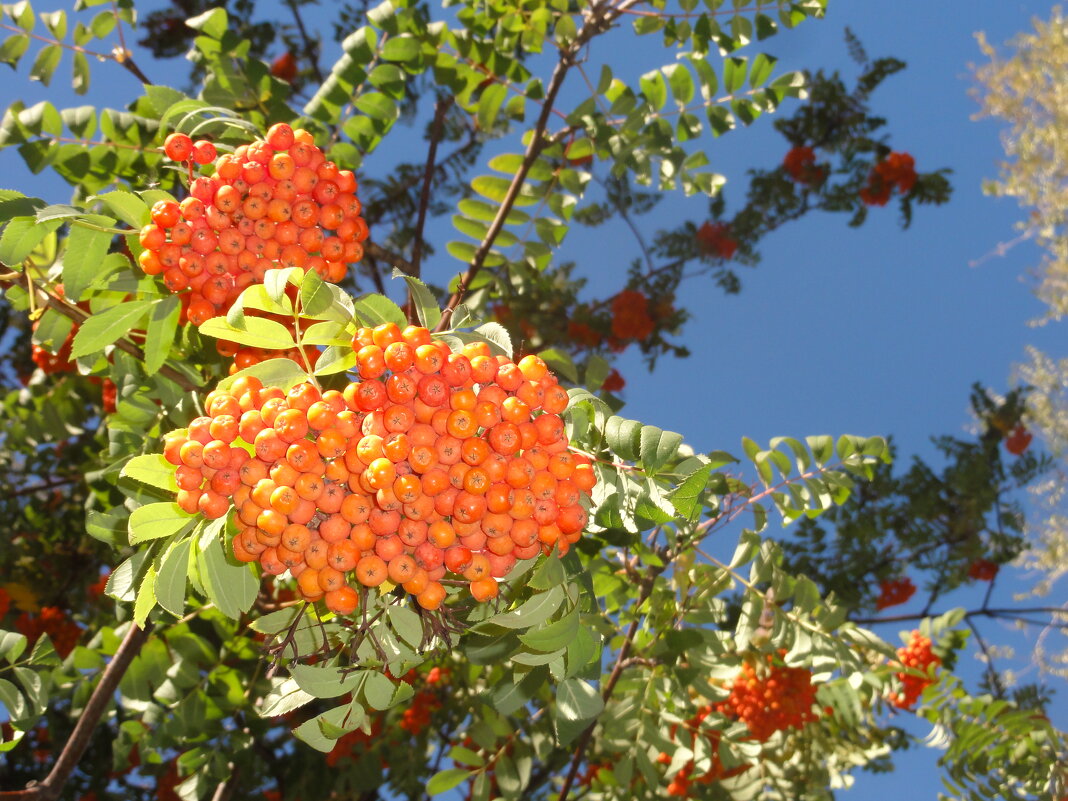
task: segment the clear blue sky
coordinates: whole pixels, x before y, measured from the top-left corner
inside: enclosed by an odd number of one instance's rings
[[[892,147],[914,154],[919,171],[951,167],[954,199],[943,208],[917,208],[912,228],[902,233],[894,207],[874,209],[865,227],[850,230],[843,215],[811,216],[761,242],[762,264],[743,274],[743,293],[727,298],[711,283],[691,282],[682,296],[695,315],[681,339],[694,353],[690,360],[661,360],[651,381],[636,354],[625,354],[618,365],[627,379],[625,414],[680,432],[697,448],[737,451],[743,434],[763,442],[774,436],[822,433],[893,434],[903,462],[913,454],[934,458],[931,435],[960,433],[968,422],[967,395],[974,380],[1002,391],[1026,344],[1034,343],[1056,356],[1066,356],[1060,329],[1027,327],[1042,310],[1023,275],[1040,259],[1033,245],[1024,244],[975,268],[968,265],[1016,236],[1012,225],[1023,216],[1013,201],[984,197],[980,182],[995,176],[1001,151],[998,121],[974,122],[969,63],[981,60],[973,34],[983,29],[996,44],[1029,27],[1032,16],[1048,16],[1051,3],[1010,0],[982,3],[959,2],[831,0],[828,17],[771,39],[765,48],[780,59],[779,69],[820,69],[856,74],[843,40],[843,28],[852,27],[872,57],[895,56],[908,62],[908,69],[888,80],[872,97],[873,111],[887,118]],[[713,167],[728,175],[728,199],[738,204],[745,190],[745,169],[779,163],[786,147],[766,118],[749,130],[708,142]],[[575,229],[564,250],[595,277],[592,290],[602,296],[618,288],[637,249],[622,225],[617,231]],[[897,774],[884,777],[860,776],[856,790],[841,797],[895,798],[911,790],[933,798],[938,786],[934,751],[917,749],[899,758]],[[14,151],[0,152],[0,184],[63,203],[69,196],[64,184],[49,176],[29,177]],[[131,77],[108,65],[94,65],[93,103],[118,105],[136,89]],[[680,215],[700,221],[703,201],[680,198],[664,203],[652,219],[654,225],[673,225]],[[457,270],[441,247],[425,268],[430,281]],[[7,79],[0,87],[0,102],[33,97],[23,81]],[[62,85],[67,67],[63,67],[47,97],[59,106],[80,104]],[[1054,721],[1068,727],[1068,706],[1062,698],[1056,705]],[[633,64],[634,74],[668,61],[661,50],[659,63]],[[995,640],[1016,636],[985,625]],[[967,604],[977,599],[964,593],[949,602]],[[1009,604],[1011,587],[998,590]],[[1024,651],[1028,640],[1015,637]]]

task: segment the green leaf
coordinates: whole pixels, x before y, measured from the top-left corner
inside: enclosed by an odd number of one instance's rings
[[[156,580],[156,594],[159,605],[178,618],[185,613],[185,602],[190,550],[192,545],[192,539],[188,538],[171,544],[162,560]]]
[[[545,653],[553,652],[565,648],[575,636],[579,626],[579,613],[576,606],[562,618],[539,629],[519,635],[519,640],[532,649]]]
[[[556,700],[558,713],[566,720],[573,721],[583,721],[590,720],[598,716],[604,710],[604,704],[600,693],[587,682],[576,678],[564,679],[558,688]]]
[[[60,227],[62,220],[52,220],[45,222],[39,222],[33,217],[16,217],[9,221],[0,237],[0,262],[12,268],[18,267],[48,235]]]
[[[739,91],[743,86],[745,82],[747,70],[747,58],[743,57],[730,57],[724,60],[724,71],[723,76],[724,86],[727,93],[733,95]]]
[[[232,564],[226,559],[221,538],[213,535],[206,544],[201,540],[198,556],[199,571],[207,596],[225,616],[236,620],[252,606],[259,588],[259,582],[246,564]]]
[[[419,320],[424,327],[434,330],[441,318],[441,312],[437,301],[425,283],[417,278],[406,274],[394,267],[393,278],[403,277],[408,286],[415,304]]]
[[[306,275],[300,268],[292,267],[268,270],[265,274],[263,284],[270,298],[276,303],[283,304],[288,286],[292,284],[299,287]]]
[[[505,328],[498,323],[490,322],[479,326],[475,329],[475,333],[486,339],[490,343],[497,346],[504,354],[510,358],[513,354],[513,348],[510,336]]]
[[[699,516],[702,505],[701,498],[707,485],[714,468],[709,464],[698,468],[691,473],[674,489],[668,493],[668,499],[680,515],[690,521],[696,521]]]
[[[420,52],[420,42],[407,33],[387,39],[381,50],[381,58],[386,61],[410,61],[416,58]]]
[[[562,586],[557,585],[546,592],[536,594],[515,609],[510,611],[497,614],[484,621],[480,626],[490,624],[510,629],[531,628],[547,620],[559,609],[565,598],[565,593]]]
[[[355,108],[372,119],[384,121],[389,124],[398,117],[400,112],[398,105],[393,99],[380,92],[368,92],[357,96],[353,102]]]
[[[684,64],[678,63],[664,68],[674,99],[679,106],[685,106],[692,101],[694,94],[694,86],[692,77]]]
[[[304,368],[289,358],[273,358],[244,369],[220,381],[219,386],[224,389],[229,388],[235,380],[243,376],[252,376],[261,380],[265,386],[276,386],[286,390],[297,384],[309,381],[311,377]]]
[[[576,384],[580,382],[577,368],[574,363],[569,354],[561,350],[552,348],[538,352],[538,354],[554,372],[562,376],[569,381]]]
[[[69,300],[76,302],[81,300],[83,291],[89,287],[99,273],[101,264],[106,256],[113,236],[106,232],[73,225],[67,238],[63,258],[63,279],[65,294]],[[102,221],[106,224],[111,222],[108,218],[94,217],[88,218],[95,222]]]
[[[276,677],[272,679],[273,688],[264,697],[262,706],[256,711],[261,718],[268,718],[281,716],[314,700],[314,696],[301,690],[294,679],[290,678],[283,679]]]
[[[229,340],[245,345],[273,350],[283,350],[295,347],[296,343],[292,334],[286,326],[275,321],[257,317],[244,317],[245,328],[239,328],[233,325],[224,317],[215,317],[200,325],[199,331],[203,335]]]
[[[0,63],[5,63],[15,68],[28,49],[30,42],[30,37],[23,34],[15,34],[7,38],[0,46]]]
[[[754,59],[750,69],[749,82],[751,88],[756,89],[763,85],[766,82],[774,68],[776,61],[777,60],[762,53],[757,55]]]
[[[344,676],[338,666],[321,667],[297,664],[291,667],[290,672],[299,687],[304,691],[317,698],[333,698],[353,691],[368,678],[369,671],[359,671],[351,672]]]
[[[25,635],[19,633],[6,631],[0,632],[0,657],[4,658],[9,664],[15,663],[26,648],[28,641]]]
[[[143,550],[134,553],[120,564],[112,573],[107,582],[105,592],[108,596],[120,601],[129,602],[134,600],[135,595],[134,590],[143,574],[149,554],[149,550]]]
[[[153,376],[166,362],[176,338],[181,310],[180,299],[174,295],[164,298],[152,308],[148,323],[144,350],[145,354],[144,368],[147,376]]]
[[[333,304],[334,298],[329,285],[314,271],[308,271],[300,287],[301,309],[310,316],[317,316],[329,309]]]
[[[148,485],[171,492],[177,492],[178,488],[175,478],[175,466],[169,463],[162,454],[152,453],[136,456],[128,461],[121,470],[120,475],[134,479]]]
[[[639,83],[641,90],[649,104],[656,110],[660,110],[665,104],[667,97],[667,90],[663,75],[659,70],[653,70],[641,76]]]
[[[132,512],[128,522],[129,540],[131,545],[150,540],[167,537],[192,528],[199,518],[183,511],[176,503],[162,502],[149,504],[139,507]]]
[[[449,791],[460,785],[472,775],[470,771],[460,768],[450,768],[439,771],[428,780],[426,787],[426,793],[431,796],[438,795]]]
[[[682,442],[682,435],[674,432],[662,430],[654,426],[643,426],[641,430],[640,443],[640,453],[641,461],[648,474],[655,475],[667,463],[675,457]]]
[[[364,696],[370,706],[377,710],[385,710],[392,706],[396,686],[384,675],[376,671],[372,671],[367,674],[366,684],[364,686]]]
[[[401,638],[413,648],[419,648],[423,640],[423,626],[419,615],[410,608],[402,606],[389,606],[387,610],[387,616],[392,627]]]
[[[200,32],[213,39],[221,39],[228,26],[228,16],[224,7],[215,7],[201,14],[186,20],[186,25],[191,28]]]
[[[103,202],[115,216],[135,229],[139,229],[148,223],[150,219],[150,210],[147,204],[137,195],[131,192],[123,190],[115,190],[96,196],[89,200]]]
[[[151,306],[158,301],[148,300],[133,300],[123,302],[90,317],[82,324],[74,338],[72,348],[72,359],[98,352],[131,331],[141,327],[141,320]]]
[[[154,566],[150,563],[138,590],[134,607],[134,622],[139,628],[143,628],[148,616],[155,607],[157,602],[156,591],[155,593],[156,571]]]
[[[330,346],[326,348],[316,361],[314,371],[316,376],[331,375],[351,370],[356,366],[357,358],[350,345]]]
[[[39,51],[30,72],[29,79],[41,82],[45,87],[49,86],[53,75],[61,59],[63,49],[58,45],[48,45]]]
[[[357,299],[354,303],[356,314],[364,324],[372,327],[388,322],[394,323],[403,329],[407,324],[407,320],[402,310],[388,298],[379,294],[367,294]]]
[[[621,457],[628,460],[636,460],[639,456],[639,452],[642,426],[640,422],[623,418],[617,415],[613,415],[605,423],[605,437],[610,448]]]
[[[494,83],[484,89],[479,99],[476,117],[481,130],[487,131],[493,128],[499,113],[501,106],[506,98],[508,93],[507,87],[500,83]]]

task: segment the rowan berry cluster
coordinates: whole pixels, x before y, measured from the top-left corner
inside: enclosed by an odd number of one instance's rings
[[[812,674],[804,669],[777,664],[772,654],[766,654],[766,668],[759,673],[752,663],[746,662],[733,683],[728,698],[716,705],[716,710],[725,715],[745,722],[754,738],[762,742],[768,740],[775,732],[789,728],[799,728],[819,718],[814,709],[816,702],[816,688],[812,683]]]
[[[570,452],[561,415],[569,397],[540,358],[530,355],[515,363],[503,356],[493,357],[485,342],[469,343],[457,354],[422,327],[387,325],[359,329],[353,341],[360,378],[338,392],[303,383],[286,392],[249,377],[237,377],[228,390],[216,389],[205,398],[205,414],[165,440],[165,458],[176,466],[179,506],[214,520],[235,508],[239,533],[232,543],[235,556],[244,562],[258,561],[265,572],[275,575],[290,571],[307,601],[322,599],[334,613],[351,614],[359,601],[348,574],[361,586],[402,585],[424,609],[436,609],[447,596],[441,581],[449,571],[468,580],[471,594],[478,602],[497,596],[497,583],[516,563],[558,546],[564,553],[579,537],[588,517],[579,499],[593,488],[596,479],[589,458]]]
[[[860,190],[860,198],[864,204],[882,206],[887,203],[895,188],[903,195],[908,194],[912,189],[917,179],[913,158],[910,154],[901,152],[892,152],[885,159],[874,166],[869,174],[866,186]]]
[[[903,709],[909,709],[914,705],[927,687],[935,683],[935,679],[930,678],[931,669],[941,665],[941,659],[932,652],[932,641],[915,630],[911,634],[909,643],[896,651],[902,667],[917,669],[927,676],[918,676],[905,672],[897,672],[897,677],[902,683],[903,693],[892,693],[889,700],[893,705]]]
[[[876,600],[876,609],[880,610],[905,603],[914,595],[917,589],[910,578],[906,577],[885,580],[880,583],[880,594]]]
[[[716,704],[708,704],[698,708],[696,714],[682,724],[676,724],[671,731],[671,739],[676,742],[680,728],[691,735],[685,744],[690,750],[694,750],[699,735],[703,734],[708,738],[711,755],[711,764],[708,770],[703,774],[695,776],[696,765],[694,761],[687,762],[670,781],[667,788],[667,795],[674,797],[690,797],[693,784],[709,785],[721,779],[737,775],[748,769],[749,765],[743,764],[729,770],[724,769],[719,757],[718,752],[721,735],[720,730],[712,728],[702,729],[703,721],[715,711],[719,711]],[[673,760],[667,752],[660,752],[656,762],[669,766]]]
[[[613,334],[621,340],[630,339],[643,340],[650,336],[655,327],[655,323],[650,313],[648,299],[643,293],[633,290],[623,290],[612,299],[611,306],[612,315],[611,328]]]
[[[64,658],[73,650],[82,633],[82,628],[70,618],[64,610],[58,607],[42,607],[36,615],[25,611],[15,621],[15,628],[27,638],[29,649],[33,647],[43,633],[50,638],[57,653]]]
[[[733,257],[738,247],[738,241],[730,235],[730,224],[723,222],[711,222],[707,221],[697,229],[696,238],[698,248],[703,254],[728,260]]]
[[[1012,454],[1018,456],[1023,454],[1029,446],[1033,438],[1033,436],[1026,428],[1023,424],[1017,424],[1007,436],[1004,441],[1007,450]]]
[[[73,340],[76,331],[76,327],[71,330],[55,354],[35,343],[32,347],[32,360],[46,375],[50,375],[62,372],[72,372],[76,369],[74,363],[70,358]]]
[[[981,581],[992,581],[996,576],[999,570],[999,564],[984,558],[980,558],[975,560],[969,565],[968,572],[968,576],[974,580]]]
[[[357,184],[354,174],[325,159],[309,132],[280,123],[271,127],[265,140],[257,140],[215,160],[214,147],[209,143],[194,143],[184,134],[169,135],[164,150],[178,162],[192,158],[202,165],[214,161],[215,176],[199,176],[190,182],[190,196],[180,202],[160,201],[151,210],[152,222],[140,230],[140,243],[145,249],[137,260],[146,274],[162,276],[167,287],[183,299],[183,318],[197,325],[226,311],[246,286],[261,281],[269,268],[294,267],[316,271],[323,279],[336,282],[345,277],[347,265],[360,260],[368,231],[356,194]]]
[[[806,146],[796,146],[787,152],[782,165],[785,172],[790,176],[793,181],[804,184],[819,184],[825,179],[825,172],[823,168],[817,166],[815,153],[812,147]]]

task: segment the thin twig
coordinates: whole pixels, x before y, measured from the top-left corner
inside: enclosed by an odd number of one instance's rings
[[[88,746],[92,735],[101,717],[110,703],[118,684],[143,645],[148,639],[154,624],[148,621],[143,629],[132,623],[117,651],[105,670],[77,721],[74,729],[48,776],[41,782],[27,787],[23,790],[0,792],[0,801],[56,801],[60,796],[68,779]]]
[[[531,132],[531,137],[522,161],[483,239],[475,253],[467,270],[447,302],[443,315],[435,330],[441,332],[449,328],[453,310],[461,302],[472,282],[482,268],[491,249],[518,197],[526,178],[538,157],[545,147],[553,143],[556,137],[546,139],[546,130],[549,118],[553,112],[555,100],[577,55],[593,37],[607,29],[626,7],[634,4],[639,0],[624,0],[618,7],[605,3],[600,3],[593,8],[572,43],[561,54],[550,79],[540,114]]]
[[[453,94],[438,98],[430,133],[430,140],[418,210],[413,242],[411,262],[413,277],[419,277],[421,264],[423,234],[435,168],[435,162],[438,145],[443,135],[445,117],[455,100]],[[413,301],[409,296],[409,305]]]
[[[415,268],[412,263],[395,253],[384,248],[371,240],[368,240],[363,243],[365,253],[374,259],[383,261],[409,275],[416,275]]]
[[[985,659],[986,663],[987,674],[990,679],[992,688],[998,698],[1004,698],[1004,689],[999,676],[994,666],[993,659],[985,640],[974,621],[970,618],[966,618],[966,622],[974,634]]]
[[[298,7],[297,3],[293,0],[287,0],[286,5],[291,9],[303,42],[306,57],[309,59],[313,71],[319,85],[325,82],[318,60],[319,48],[317,43],[312,41],[308,33]]]

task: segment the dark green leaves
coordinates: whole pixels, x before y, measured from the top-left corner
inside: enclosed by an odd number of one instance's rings
[[[38,222],[35,217],[18,217],[9,221],[0,236],[0,262],[11,268],[17,268],[48,235],[60,227],[62,220],[51,220],[44,222]]]
[[[191,528],[196,523],[196,518],[184,512],[174,503],[162,502],[141,506],[133,511],[129,519],[129,538],[131,546],[149,540],[168,537]]]
[[[111,307],[87,319],[80,328],[74,339],[72,349],[72,357],[76,358],[98,352],[133,330],[143,327],[142,319],[156,301],[147,300],[131,300]]]

